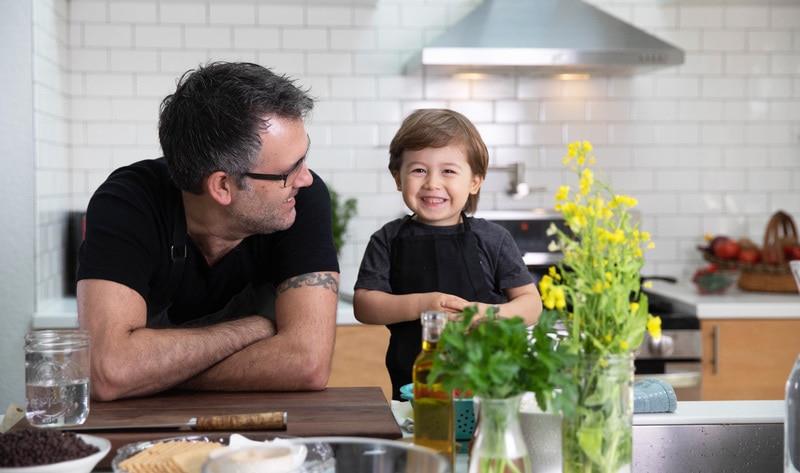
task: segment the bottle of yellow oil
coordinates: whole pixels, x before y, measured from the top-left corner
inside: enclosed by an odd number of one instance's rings
[[[422,350],[416,359],[413,368],[414,402],[414,443],[436,450],[450,459],[451,465],[455,465],[455,441],[454,408],[451,392],[445,390],[441,383],[429,383],[428,376],[430,372],[438,342],[447,319],[447,314],[443,312],[426,311],[422,313],[421,319],[422,325]]]

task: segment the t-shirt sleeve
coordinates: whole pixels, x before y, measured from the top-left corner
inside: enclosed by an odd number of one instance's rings
[[[314,179],[312,185],[299,191],[296,198],[296,218],[294,223],[289,229],[272,234],[273,243],[269,256],[272,282],[279,284],[289,278],[304,274],[316,272],[339,272],[337,253],[333,242],[330,197],[327,187],[320,177],[312,172]]]
[[[143,209],[141,201],[125,197],[116,184],[106,183],[93,196],[87,208],[85,238],[79,250],[78,280],[89,279],[101,279],[120,283],[133,289],[146,299],[150,291],[150,282],[155,270],[155,262],[158,258],[158,238],[154,216],[146,213]]]
[[[500,244],[498,250],[496,276],[498,287],[502,290],[523,286],[534,282],[533,278],[523,261],[520,251],[510,234],[505,228],[497,227],[501,233]]]
[[[354,289],[359,289],[376,290],[391,293],[390,274],[391,265],[390,256],[390,248],[389,241],[386,235],[386,227],[373,234],[366,248],[359,270]]]

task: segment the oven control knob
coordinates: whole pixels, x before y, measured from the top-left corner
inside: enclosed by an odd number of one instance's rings
[[[668,335],[662,335],[662,337],[657,341],[652,338],[649,338],[649,350],[653,355],[662,356],[662,357],[672,355],[674,352],[674,341],[672,337]]]

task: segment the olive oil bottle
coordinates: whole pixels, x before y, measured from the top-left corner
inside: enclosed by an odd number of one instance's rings
[[[414,402],[414,443],[436,450],[450,459],[451,465],[455,464],[455,437],[454,408],[452,396],[440,383],[428,384],[428,378],[439,339],[447,319],[447,314],[443,312],[426,311],[422,313],[421,319],[422,325],[422,350],[416,359],[413,368]]]

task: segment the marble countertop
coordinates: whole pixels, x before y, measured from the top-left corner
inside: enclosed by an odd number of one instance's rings
[[[39,329],[74,328],[78,326],[77,317],[77,305],[75,297],[64,297],[62,298],[52,299],[41,302],[33,315],[32,322],[33,329]],[[352,304],[345,300],[340,299],[337,310],[337,325],[352,325],[361,324],[354,318],[353,308]]]
[[[800,294],[746,292],[734,287],[724,294],[720,295],[700,295],[694,286],[688,283],[681,283],[673,284],[661,281],[652,281],[653,285],[648,291],[671,299],[676,302],[680,309],[697,315],[700,319],[761,318],[800,318]]]
[[[675,413],[661,413],[635,414],[633,418],[633,425],[672,425],[705,424],[758,424],[783,423],[785,418],[785,405],[783,400],[745,400],[741,401],[679,401]]]

